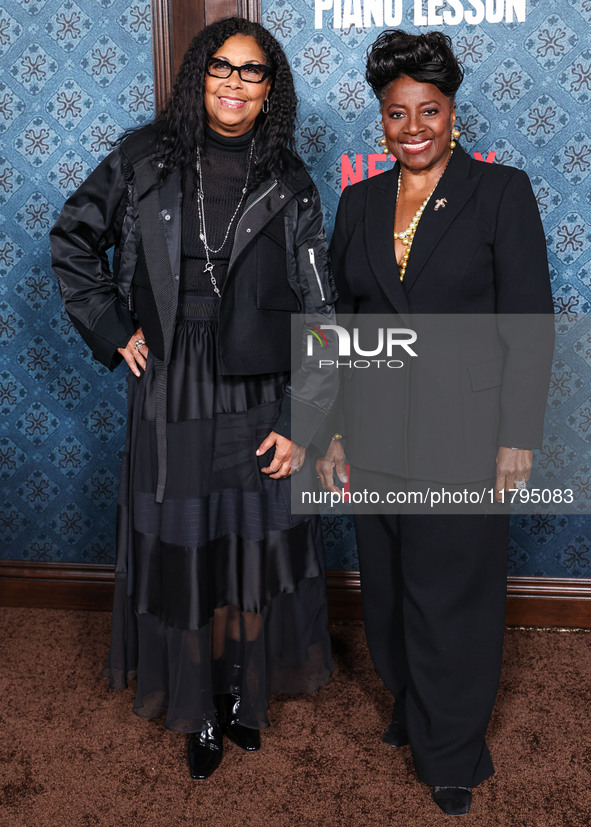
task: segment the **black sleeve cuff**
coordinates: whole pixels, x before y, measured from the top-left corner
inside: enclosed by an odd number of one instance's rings
[[[319,409],[293,399],[287,392],[283,398],[279,415],[273,426],[275,432],[289,439],[306,448],[310,445],[324,418],[324,414]]]

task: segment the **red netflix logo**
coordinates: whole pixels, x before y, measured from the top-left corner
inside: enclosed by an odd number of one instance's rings
[[[355,183],[364,179],[364,177],[371,178],[386,171],[387,167],[381,167],[376,165],[380,163],[394,164],[396,160],[392,153],[387,156],[381,153],[371,153],[366,156],[359,154],[355,154],[354,167],[348,154],[341,154],[341,191],[349,184]],[[496,156],[496,152],[489,152],[484,160],[482,152],[474,152],[473,156],[476,160],[488,163],[493,163]],[[364,170],[368,173],[364,176]]]

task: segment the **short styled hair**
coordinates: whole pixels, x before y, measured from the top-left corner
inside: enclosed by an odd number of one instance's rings
[[[413,35],[401,30],[387,30],[382,32],[368,50],[366,73],[366,80],[373,90],[381,105],[387,88],[392,82],[403,76],[407,76],[420,83],[432,83],[448,98],[453,99],[464,77],[463,69],[453,53],[451,40],[447,35],[436,31],[418,35]]]

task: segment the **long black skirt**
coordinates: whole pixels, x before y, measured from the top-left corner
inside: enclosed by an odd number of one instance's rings
[[[129,376],[127,437],[123,456],[118,507],[117,556],[111,647],[104,671],[112,688],[126,688],[128,680],[138,678],[134,712],[143,717],[165,716],[165,727],[178,732],[200,731],[204,722],[215,719],[214,694],[237,693],[241,696],[240,723],[251,728],[268,727],[267,706],[271,693],[311,693],[328,682],[334,665],[330,656],[322,543],[318,518],[291,515],[289,479],[272,480],[260,471],[271,462],[273,450],[257,458],[255,452],[276,421],[288,374],[272,374],[253,377],[219,376],[216,357],[217,300],[184,301],[177,324],[167,382],[167,481],[163,503],[156,503],[157,461],[155,422],[155,376],[151,357],[141,378]]]

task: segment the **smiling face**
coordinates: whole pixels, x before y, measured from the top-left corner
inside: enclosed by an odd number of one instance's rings
[[[418,82],[407,76],[403,76],[392,82],[387,88],[381,108],[383,127],[389,149],[403,167],[416,172],[432,170],[446,164],[450,151],[449,146],[452,128],[455,121],[455,103],[447,97],[433,84]]]
[[[252,128],[265,100],[268,96],[271,84],[270,77],[259,83],[243,81],[236,70],[227,78],[216,78],[206,74],[205,79],[204,101],[209,125],[214,131],[226,136],[236,136],[244,134]],[[257,63],[266,64],[266,58],[261,48],[252,37],[238,34],[229,38],[214,52],[213,57],[225,60],[235,66]]]

